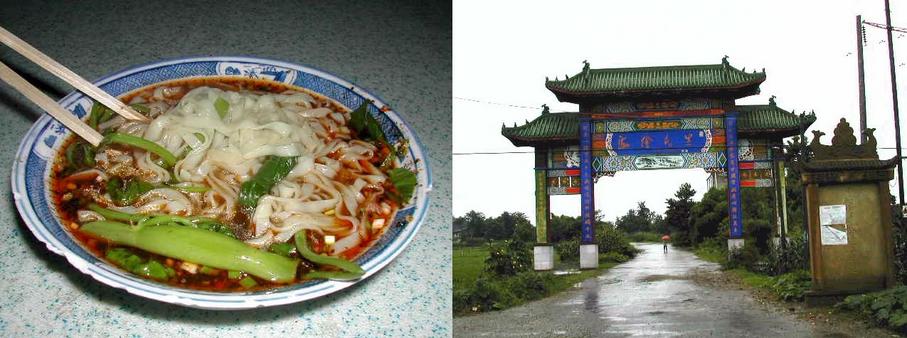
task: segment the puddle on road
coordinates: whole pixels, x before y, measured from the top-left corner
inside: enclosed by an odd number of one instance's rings
[[[670,280],[687,280],[691,279],[687,276],[665,275],[649,275],[641,278],[640,279],[641,282],[654,282]]]

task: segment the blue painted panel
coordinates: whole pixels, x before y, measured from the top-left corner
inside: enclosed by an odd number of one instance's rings
[[[581,242],[584,244],[594,244],[594,224],[595,220],[594,215],[594,200],[592,170],[592,156],[591,152],[592,144],[592,128],[590,120],[586,119],[580,122],[580,148],[581,210],[581,218],[582,222],[581,229]]]
[[[611,133],[606,136],[606,144],[609,151],[614,155],[669,155],[673,154],[707,152],[712,142],[711,132],[707,130],[662,130],[660,131],[628,132],[622,133]]]
[[[732,239],[738,239],[743,237],[742,213],[741,203],[739,162],[737,132],[737,114],[732,112],[727,114],[726,119],[727,164],[728,182],[728,207],[730,231],[729,237]]]

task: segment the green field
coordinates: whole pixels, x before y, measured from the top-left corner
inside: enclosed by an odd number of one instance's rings
[[[489,250],[487,246],[479,247],[457,247],[453,248],[453,288],[456,290],[471,286],[476,280],[482,272],[484,268],[484,263],[489,254]]]

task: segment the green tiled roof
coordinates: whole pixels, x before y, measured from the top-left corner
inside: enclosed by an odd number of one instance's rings
[[[664,94],[678,94],[696,92],[711,92],[716,93],[725,92],[729,96],[737,98],[758,93],[758,87],[766,78],[764,71],[748,73],[729,65],[725,57],[720,64],[679,66],[591,69],[587,62],[581,72],[563,80],[546,80],[546,87],[557,95],[558,100],[571,102],[591,98],[611,98],[641,95]]]
[[[737,106],[738,116],[738,130],[746,132],[765,132],[795,130],[799,130],[799,126],[800,116],[780,108],[776,106],[771,99],[768,105],[741,105]],[[813,123],[816,119],[815,115],[803,115],[804,121],[807,126]]]
[[[534,142],[543,141],[577,141],[579,133],[579,113],[544,113],[532,121],[521,126],[507,127],[502,127],[502,135],[508,138],[517,146],[529,145]]]
[[[561,142],[578,143],[580,113],[544,113],[535,119],[521,126],[508,127],[503,126],[501,131],[502,135],[508,138],[515,146],[532,146],[543,143]],[[772,99],[768,105],[740,105],[736,107],[738,112],[738,130],[743,133],[752,134],[772,134],[784,137],[791,136],[798,134],[801,128],[804,130],[816,120],[815,114],[803,115],[797,115],[775,106]]]

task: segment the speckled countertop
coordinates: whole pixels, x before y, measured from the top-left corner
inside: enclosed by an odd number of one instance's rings
[[[302,4],[262,1],[226,1],[194,2],[178,6],[148,1],[85,1],[66,5],[35,1],[0,1],[0,24],[89,80],[132,66],[175,57],[213,55],[252,55],[315,66],[349,80],[383,97],[413,126],[429,151],[434,180],[429,217],[409,247],[379,274],[346,290],[313,301],[265,309],[225,312],[199,310],[147,300],[109,287],[76,270],[34,238],[12,205],[8,172],[0,177],[0,336],[222,336],[240,334],[244,336],[449,336],[451,332],[450,228],[451,144],[451,29],[450,4],[425,2],[399,3],[360,2],[354,5]],[[0,168],[8,171],[20,140],[41,111],[6,85],[0,82]],[[72,88],[5,47],[0,47],[0,59],[53,97],[62,98]]]

